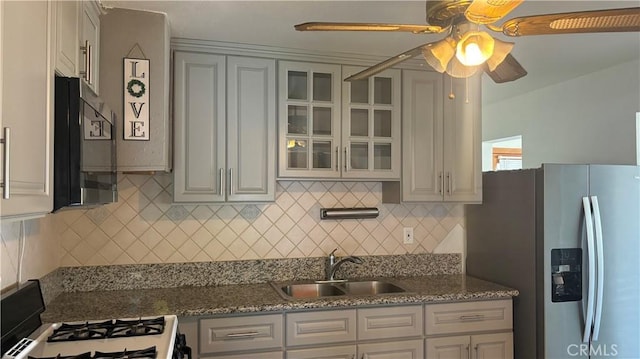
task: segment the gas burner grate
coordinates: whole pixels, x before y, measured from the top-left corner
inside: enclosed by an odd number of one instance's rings
[[[86,352],[81,354],[68,356],[63,356],[59,354],[57,356],[53,357],[36,357],[28,356],[28,359],[90,359],[94,358],[92,357],[90,352]]]
[[[76,324],[71,324],[63,323],[48,337],[47,342],[55,342],[113,338],[152,335],[163,334],[165,326],[165,317],[157,317],[149,319],[117,320],[110,320],[102,322],[88,322]]]
[[[156,347],[154,346],[145,349],[129,351],[126,350],[122,352],[113,352],[105,353],[97,351],[92,359],[153,359],[157,358],[157,354]]]
[[[112,320],[108,321],[100,322],[87,322],[79,324],[69,324],[63,323],[59,328],[55,329],[52,335],[48,337],[47,341],[50,342],[83,340],[96,339],[103,339],[108,337],[113,326]]]
[[[148,319],[126,320],[116,320],[114,324],[113,329],[109,337],[111,338],[124,337],[148,335],[162,334],[165,326],[165,321],[164,317],[157,317],[159,318]]]

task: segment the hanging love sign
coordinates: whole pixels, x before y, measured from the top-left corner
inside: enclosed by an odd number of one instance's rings
[[[149,140],[149,72],[149,59],[124,58],[124,97],[123,101],[124,111],[123,127],[124,135],[124,140]]]

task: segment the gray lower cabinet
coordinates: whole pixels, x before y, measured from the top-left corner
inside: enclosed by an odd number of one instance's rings
[[[424,359],[424,353],[423,342],[420,338],[413,340],[398,341],[390,342],[376,343],[358,344],[358,358],[363,359]]]
[[[511,300],[497,300],[493,301],[485,301],[458,303],[434,304],[425,305],[425,331],[427,337],[425,343],[427,358],[442,359],[470,359],[481,358],[504,359],[513,359],[513,338],[512,329],[513,317]]]
[[[258,351],[281,352],[283,347],[283,319],[282,314],[246,316],[202,319],[199,324],[199,347],[200,357],[205,358],[209,355],[213,355],[217,358],[222,357],[220,353],[231,356],[241,352]],[[248,354],[243,354],[246,358]],[[261,356],[252,356],[258,358]]]
[[[287,358],[314,359],[344,358],[383,359],[423,359],[423,311],[421,305],[413,305],[341,310],[315,311],[286,314],[286,333]],[[305,349],[291,349],[300,346],[313,346],[319,346]],[[351,345],[339,344],[347,342]],[[326,347],[327,343],[334,346]],[[404,339],[416,338],[412,340]]]
[[[298,349],[287,350],[286,355],[286,359],[354,359],[357,353],[357,349],[356,345],[342,345],[340,346],[333,346],[316,348]]]
[[[226,56],[213,54],[176,51],[174,58],[174,128],[175,132],[174,202],[212,202],[275,201],[276,139],[276,94],[275,59]]]
[[[179,330],[187,336],[187,344],[193,348],[193,358],[310,359],[467,359],[477,358],[513,359],[512,316],[512,303],[510,299],[483,301],[420,305],[394,305],[353,309],[315,310],[269,314],[245,315],[204,318],[181,318]]]
[[[500,359],[506,359],[513,358],[513,338],[512,333],[497,333],[493,334],[483,334],[435,338],[427,338],[426,345],[427,358],[440,359],[479,359],[483,358]]]

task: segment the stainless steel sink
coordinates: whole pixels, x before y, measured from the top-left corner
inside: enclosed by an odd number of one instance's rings
[[[380,295],[406,292],[404,289],[392,283],[376,280],[370,280],[368,281],[347,281],[324,283],[295,282],[289,283],[271,283],[271,285],[284,299],[297,299],[312,298],[331,297],[349,295]]]
[[[362,281],[346,282],[339,285],[344,286],[346,293],[353,295],[373,295],[395,293],[400,293],[405,292],[405,290],[391,283],[386,282],[382,281],[373,280],[371,281]]]
[[[302,284],[290,284],[279,287],[280,289],[286,296],[294,298],[312,298],[343,295],[346,293],[339,288],[331,284],[325,283],[306,283]]]

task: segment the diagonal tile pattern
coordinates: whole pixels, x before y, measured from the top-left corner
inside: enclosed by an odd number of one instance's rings
[[[172,204],[172,174],[140,175],[120,175],[119,184],[119,202],[85,211],[68,211],[53,215],[61,238],[61,266],[193,262],[312,257],[320,257],[338,247],[338,254],[383,255],[414,253],[430,253],[457,226],[464,226],[464,206],[457,204],[381,204],[381,182],[369,182],[279,181],[275,203],[202,205]],[[321,207],[351,207],[355,206],[378,207],[381,211],[377,219],[330,221],[320,221],[319,212]],[[415,245],[402,244],[402,228],[406,226],[414,227]]]

